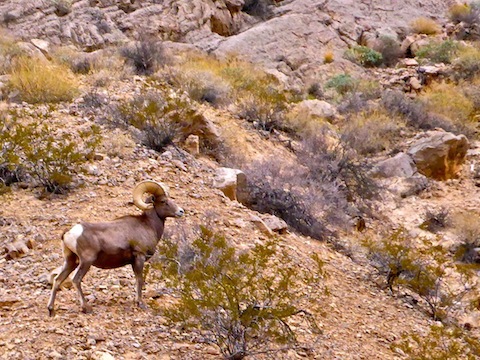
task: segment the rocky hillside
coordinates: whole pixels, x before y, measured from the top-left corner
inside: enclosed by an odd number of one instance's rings
[[[242,1],[124,1],[10,0],[0,3],[0,225],[0,359],[299,359],[472,359],[480,357],[480,294],[477,282],[480,243],[479,162],[478,117],[480,113],[479,68],[480,6],[449,1]],[[56,317],[48,317],[47,304],[52,283],[62,263],[61,234],[80,221],[107,221],[124,215],[141,213],[131,202],[134,185],[147,178],[168,184],[172,198],[187,211],[183,218],[167,220],[164,238],[146,270],[144,293],[147,310],[134,307],[134,275],[129,266],[114,270],[91,269],[82,284],[94,312],[82,314],[71,280],[67,280],[56,298]],[[201,317],[221,323],[236,311],[224,304],[173,322],[169,310],[183,304],[184,315],[203,294],[201,287],[186,304],[177,278],[201,255],[188,247],[201,237],[201,225],[228,242],[237,253],[251,254],[274,241],[277,247],[264,277],[255,278],[261,293],[249,294],[236,305],[243,316],[214,331]],[[226,267],[234,271],[218,282],[218,293],[235,303],[228,295],[235,269],[241,272],[253,265],[239,255]],[[164,250],[169,240],[184,252],[177,257]],[[295,275],[281,287],[265,279],[282,279],[290,270]],[[289,294],[285,308],[280,307],[282,294]],[[179,265],[178,271],[168,272],[170,262]],[[214,256],[223,253],[218,241]],[[220,267],[213,256],[207,264]],[[233,298],[243,296],[239,288]]]

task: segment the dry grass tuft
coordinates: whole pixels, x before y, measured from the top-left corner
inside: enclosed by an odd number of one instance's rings
[[[72,100],[78,93],[78,83],[68,68],[64,66],[24,56],[21,56],[14,61],[11,73],[10,86],[14,89],[18,90],[21,100],[31,103],[52,103]]]
[[[441,29],[439,25],[433,20],[429,18],[424,17],[420,17],[412,21],[411,26],[412,32],[419,34],[434,35],[440,33]]]

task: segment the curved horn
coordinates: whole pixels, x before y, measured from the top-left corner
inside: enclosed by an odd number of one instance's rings
[[[146,210],[152,208],[154,204],[149,204],[144,202],[142,198],[145,193],[149,193],[155,196],[168,195],[168,190],[169,190],[167,186],[161,183],[150,180],[146,180],[137,184],[133,191],[133,202],[138,208],[142,210]]]

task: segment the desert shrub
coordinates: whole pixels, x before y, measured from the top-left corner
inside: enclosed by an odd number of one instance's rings
[[[331,233],[315,211],[320,205],[312,207],[312,201],[316,193],[302,193],[301,188],[308,192],[307,184],[298,184],[299,180],[295,181],[294,173],[303,170],[298,168],[294,168],[286,169],[272,159],[261,162],[255,162],[248,167],[245,171],[248,177],[248,190],[249,198],[246,204],[251,208],[260,212],[273,214],[281,218],[289,225],[301,234],[320,240],[326,240]],[[299,187],[296,189],[292,188],[295,185]],[[307,175],[303,171],[302,176]]]
[[[256,129],[267,132],[271,132],[274,130],[279,130],[290,131],[290,129],[284,120],[285,103],[280,102],[278,103],[272,103],[267,99],[257,97],[254,95],[244,97],[237,103],[237,113],[239,117],[252,123]]]
[[[451,261],[448,256],[448,251],[440,245],[435,245],[429,240],[422,238],[412,238],[405,229],[401,228],[391,233],[387,234],[378,242],[371,239],[364,239],[362,244],[367,250],[367,256],[373,266],[386,277],[386,282],[391,291],[393,291],[393,285],[398,284],[414,292],[423,302],[434,320],[448,321],[450,312],[460,304],[465,295],[471,291],[472,287],[469,283],[474,275],[470,268],[451,265]],[[456,270],[458,276],[457,283],[453,285],[447,276]]]
[[[442,116],[430,113],[424,103],[410,99],[403,92],[389,91],[382,98],[382,105],[390,114],[402,116],[406,121],[407,125],[424,130],[428,130],[440,127],[447,131],[458,132],[452,121]]]
[[[309,99],[323,99],[324,97],[324,92],[322,87],[320,83],[317,82],[313,82],[315,83],[310,84],[307,89],[307,95]]]
[[[370,100],[374,100],[378,99],[382,97],[382,87],[378,82],[374,81],[364,80],[360,80],[356,86],[354,90],[345,94],[341,99],[340,103],[338,104],[337,109],[341,114],[357,114],[363,111],[369,111],[371,104]]]
[[[472,9],[467,3],[459,4],[457,3],[450,7],[448,11],[448,14],[451,21],[457,24],[461,22],[470,23],[471,23]]]
[[[350,75],[345,73],[346,74],[340,74],[333,77],[325,83],[325,88],[329,89],[333,89],[342,96],[350,92],[354,91],[358,84],[358,80],[354,78]]]
[[[429,18],[423,17],[419,17],[411,22],[411,24],[410,24],[412,32],[419,34],[434,35],[440,33],[441,29],[439,25],[433,20]]]
[[[73,181],[73,177],[79,166],[90,158],[100,141],[99,129],[94,126],[87,130],[72,134],[58,131],[45,123],[29,122],[21,120],[20,114],[12,112],[4,123],[4,131],[0,137],[0,167],[17,172],[21,169],[22,173],[35,180],[49,193],[62,193],[69,189]]]
[[[55,14],[60,17],[62,17],[68,15],[72,10],[72,0],[51,0],[51,1],[55,8]]]
[[[187,96],[169,90],[161,86],[157,87],[154,85],[153,87],[144,89],[144,91],[130,100],[121,102],[117,109],[117,114],[114,115],[114,121],[119,125],[128,125],[132,126],[140,131],[140,139],[143,144],[156,151],[162,151],[165,147],[183,139],[183,129],[187,128],[194,120],[199,115],[189,101]]]
[[[480,255],[476,249],[480,247],[480,215],[473,212],[467,212],[465,213],[461,213],[455,214],[452,218],[452,227],[459,240],[459,244],[455,250],[455,258],[460,261],[467,263],[480,263]]]
[[[263,244],[256,244],[250,251],[239,251],[222,236],[205,227],[201,227],[199,235],[194,241],[182,248],[176,243],[169,241],[164,242],[159,252],[171,261],[164,263],[163,271],[166,279],[178,294],[178,301],[165,309],[165,315],[175,324],[180,324],[185,328],[196,329],[204,341],[218,346],[225,359],[241,359],[260,353],[266,354],[278,351],[275,345],[281,344],[283,348],[295,346],[297,342],[295,329],[289,326],[290,319],[299,318],[308,324],[311,330],[317,331],[313,316],[301,306],[317,301],[321,291],[319,282],[324,276],[323,263],[317,255],[313,254],[309,268],[301,267],[285,250],[280,250],[276,241],[268,241]],[[315,298],[312,292],[306,291],[307,287],[315,287]]]
[[[120,53],[129,62],[133,65],[137,73],[141,75],[149,75],[155,72],[159,66],[164,64],[166,60],[162,44],[155,39],[151,38],[143,38],[133,44],[133,45],[122,48]]]
[[[393,291],[393,287],[400,277],[407,272],[412,272],[416,269],[416,265],[414,261],[414,249],[412,245],[412,240],[406,229],[400,228],[389,234],[379,242],[377,242],[370,238],[366,238],[362,240],[362,245],[367,249],[367,256],[371,263],[377,270],[381,274],[386,277],[386,283],[390,290]]]
[[[104,138],[101,144],[102,149],[108,156],[113,157],[118,157],[122,159],[126,157],[133,152],[135,147],[135,143],[129,134],[124,134],[120,129],[116,129],[112,131],[112,135],[107,138]]]
[[[10,87],[19,91],[19,95],[22,100],[31,103],[52,103],[72,100],[78,93],[78,84],[66,67],[28,57],[23,56],[16,59],[13,65],[9,82]]]
[[[465,80],[469,81],[473,79],[480,74],[480,49],[476,47],[464,47],[460,49],[457,57],[453,62],[454,77],[457,81],[461,80]]]
[[[332,63],[334,60],[334,55],[333,51],[327,51],[326,53],[325,51],[324,58],[324,63],[327,64]]]
[[[458,43],[452,40],[446,40],[442,42],[432,42],[422,47],[416,52],[416,56],[420,59],[427,59],[432,62],[437,63],[443,63],[450,64],[453,60],[459,49]]]
[[[356,151],[361,155],[371,155],[381,151],[390,149],[392,144],[395,142],[400,126],[398,119],[391,119],[388,114],[380,111],[367,111],[354,113],[348,118],[346,123],[342,130],[341,136],[342,142],[348,144],[348,146]]]
[[[364,46],[356,46],[349,49],[345,52],[345,58],[360,65],[367,67],[373,67],[381,65],[383,60],[382,54],[368,47]]]
[[[12,69],[13,69],[15,60],[20,56],[25,55],[25,51],[18,46],[14,40],[7,37],[0,33],[0,74],[6,74],[11,73]]]
[[[472,360],[480,358],[480,343],[478,339],[472,336],[462,329],[455,325],[446,326],[442,324],[435,324],[430,327],[428,334],[411,333],[403,335],[402,339],[391,347],[399,349],[410,359],[435,360],[460,359]]]
[[[449,212],[447,208],[443,207],[437,211],[427,210],[425,216],[424,222],[420,226],[420,228],[434,233],[442,229],[446,228],[449,222]]]
[[[282,128],[281,119],[291,96],[283,87],[276,78],[256,68],[252,65],[235,57],[230,57],[222,61],[213,58],[191,54],[185,63],[177,65],[177,69],[173,76],[173,83],[186,90],[197,99],[210,102],[214,105],[227,104],[235,99],[237,111],[236,115],[253,123],[258,129],[270,131],[274,128]]]
[[[473,122],[474,108],[474,104],[463,92],[461,86],[450,83],[442,83],[434,83],[427,87],[424,92],[420,95],[419,99],[425,107],[428,112],[436,114],[450,120],[457,133],[460,132],[468,136],[475,134],[475,123]]]
[[[218,75],[210,71],[204,70],[191,70],[184,71],[177,75],[177,84],[188,93],[191,99],[201,102],[206,102],[216,107],[228,104],[231,101],[230,96],[231,91],[229,83],[223,79]]]
[[[81,74],[87,74],[91,72],[92,70],[92,62],[89,58],[85,56],[82,56],[72,61],[71,68],[74,73]]]
[[[398,62],[399,58],[403,56],[400,44],[396,39],[390,36],[382,36],[378,39],[378,43],[374,49],[381,55],[383,65],[388,66],[388,67],[393,66]]]

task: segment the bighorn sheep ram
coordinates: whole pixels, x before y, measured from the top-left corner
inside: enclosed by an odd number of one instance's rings
[[[81,281],[92,265],[103,269],[117,268],[131,263],[136,279],[136,303],[140,308],[145,308],[142,298],[143,276],[144,262],[154,255],[158,243],[164,231],[166,217],[182,217],[185,211],[174,203],[168,193],[168,186],[149,180],[138,183],[133,192],[133,200],[135,205],[144,212],[140,215],[130,215],[121,217],[109,222],[91,223],[81,223],[74,226],[63,234],[62,241],[65,262],[61,271],[55,278],[48,307],[50,317],[54,315],[54,304],[57,291],[62,283],[75,268],[77,270],[73,278],[73,283],[77,290],[83,312],[88,312],[92,309],[87,303],[81,288]],[[143,196],[147,193],[153,195],[152,202],[144,201]]]

